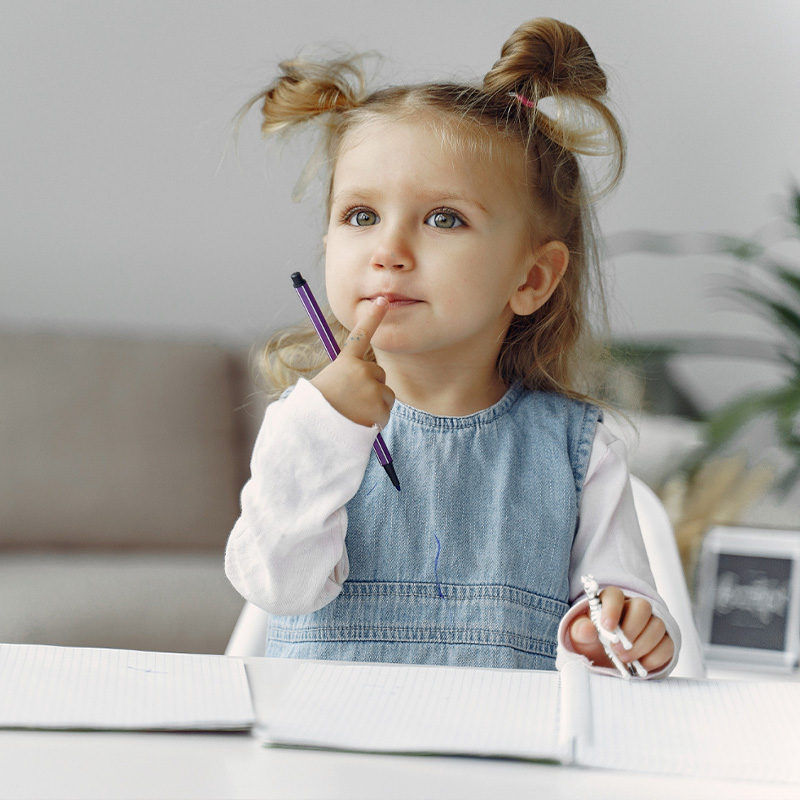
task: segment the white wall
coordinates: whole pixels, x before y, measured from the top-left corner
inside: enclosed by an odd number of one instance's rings
[[[580,27],[611,76],[613,93],[631,142],[629,169],[620,189],[601,211],[608,234],[638,228],[672,231],[708,229],[747,234],[772,217],[792,177],[800,179],[800,4],[793,0],[671,0],[667,3],[579,0],[431,2],[298,0],[282,2],[129,2],[2,0],[0,22],[0,327],[119,330],[249,342],[302,315],[287,276],[296,268],[315,276],[323,226],[314,200],[293,206],[289,195],[307,152],[293,145],[281,159],[258,141],[256,113],[246,120],[237,157],[231,150],[230,122],[241,103],[272,78],[276,62],[313,43],[384,52],[396,80],[482,75],[497,58],[502,42],[520,21],[543,14],[564,19]],[[711,292],[715,277],[729,268],[725,261],[627,256],[615,260],[614,328],[623,333],[743,332],[750,323]]]

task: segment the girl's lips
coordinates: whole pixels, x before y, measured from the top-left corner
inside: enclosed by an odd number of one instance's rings
[[[384,297],[388,302],[390,307],[397,307],[409,305],[421,302],[418,300],[407,296],[390,293],[384,294],[380,293],[368,298],[366,298],[372,302],[379,297]]]

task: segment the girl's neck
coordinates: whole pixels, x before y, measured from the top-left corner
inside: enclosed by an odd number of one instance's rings
[[[439,416],[464,416],[476,413],[499,402],[508,388],[497,373],[493,364],[482,367],[478,364],[466,365],[453,364],[445,366],[439,363],[420,363],[418,357],[410,358],[382,355],[378,355],[379,365],[386,371],[386,383],[400,401],[414,408]]]

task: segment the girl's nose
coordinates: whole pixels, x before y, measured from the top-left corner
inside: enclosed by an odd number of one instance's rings
[[[371,264],[376,269],[408,270],[413,269],[414,259],[411,246],[406,238],[397,233],[387,233],[377,245],[372,255]]]

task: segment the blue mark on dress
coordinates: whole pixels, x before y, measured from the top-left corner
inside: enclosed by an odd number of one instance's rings
[[[441,543],[437,535],[434,534],[437,544],[437,550],[434,563],[434,571],[436,583],[437,590],[440,598],[444,598],[439,580],[438,573],[438,563],[439,557],[441,550]]]
[[[371,488],[369,490],[366,495],[368,497],[374,490],[377,486],[378,484],[376,481]]]

